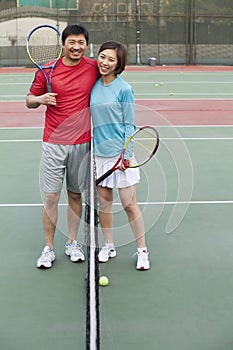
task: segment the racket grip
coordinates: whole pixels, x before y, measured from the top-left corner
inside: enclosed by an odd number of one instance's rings
[[[49,81],[47,85],[48,93],[52,93],[52,87],[50,82]]]
[[[113,172],[111,168],[110,170],[109,170],[97,179],[96,180],[96,187],[98,185],[105,179],[110,175],[111,175],[112,171]]]

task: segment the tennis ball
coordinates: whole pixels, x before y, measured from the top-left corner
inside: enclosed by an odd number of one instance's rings
[[[163,86],[165,84],[162,82],[161,81],[160,86]]]
[[[107,277],[105,276],[101,276],[99,279],[99,285],[102,286],[107,286],[109,283],[109,281]]]
[[[175,94],[172,92],[170,92],[170,96],[173,96]]]
[[[158,87],[158,84],[155,84],[155,87]]]

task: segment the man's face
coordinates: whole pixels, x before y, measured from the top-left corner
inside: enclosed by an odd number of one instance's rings
[[[65,56],[66,59],[73,62],[73,63],[77,63],[82,57],[85,53],[86,50],[88,46],[84,35],[82,34],[76,35],[78,34],[72,34],[67,37],[64,44],[63,43],[63,48]]]

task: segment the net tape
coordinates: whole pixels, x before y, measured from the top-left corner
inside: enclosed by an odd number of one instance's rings
[[[95,184],[96,176],[96,170],[92,150],[91,148],[89,162],[90,166],[88,170],[89,175],[87,178],[87,184],[85,194],[85,237],[87,249],[87,257],[88,263],[86,279],[86,350],[100,350],[100,328],[99,305],[99,274],[98,251],[98,206],[97,193]]]

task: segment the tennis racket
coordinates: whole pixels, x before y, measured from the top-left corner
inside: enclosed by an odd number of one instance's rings
[[[43,74],[46,80],[48,92],[52,92],[51,82],[53,71],[58,61],[62,54],[61,37],[60,33],[58,29],[51,25],[39,25],[30,32],[27,37],[27,41],[26,45],[29,58],[32,62]]]
[[[157,150],[159,145],[159,135],[157,131],[154,127],[148,126],[144,126],[139,128],[129,137],[125,143],[121,153],[113,167],[96,180],[96,185],[98,185],[116,170],[119,169],[120,165],[123,163],[125,167],[130,168],[136,168],[141,166],[147,163],[153,156]],[[136,161],[132,161],[129,166],[125,163],[124,159],[125,153],[128,149],[133,150]]]

